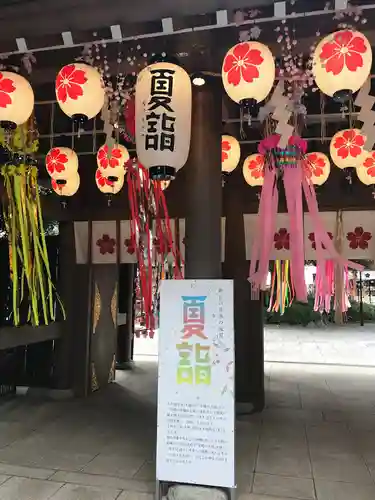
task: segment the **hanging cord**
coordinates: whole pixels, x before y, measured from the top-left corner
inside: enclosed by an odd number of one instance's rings
[[[51,110],[50,129],[50,149],[54,148],[53,147],[54,139],[54,126],[55,108],[55,103],[54,101],[51,105]]]
[[[322,145],[326,140],[327,128],[325,116],[325,103],[326,105],[325,97],[323,93],[320,93],[320,105],[321,125],[321,141]]]

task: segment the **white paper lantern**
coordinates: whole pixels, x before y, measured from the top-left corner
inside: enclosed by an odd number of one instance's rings
[[[325,94],[329,96],[340,96],[339,92],[346,91],[357,92],[365,82],[370,74],[372,63],[372,51],[371,46],[367,38],[361,33],[357,31],[349,29],[345,29],[331,34],[321,40],[316,49],[313,58],[313,72],[316,83],[320,90]]]
[[[271,91],[275,78],[275,60],[269,48],[258,42],[251,41],[238,44],[231,48],[227,53],[224,59],[222,67],[222,78],[225,91],[232,100],[238,103],[248,99],[254,100],[258,103],[264,100]]]
[[[236,138],[228,135],[222,135],[222,171],[229,173],[233,171],[237,166],[240,160],[241,152],[240,145]]]
[[[72,149],[64,147],[54,147],[47,153],[45,161],[47,171],[52,179],[65,179],[69,178],[73,176],[77,173],[79,164],[77,155]]]
[[[141,164],[149,170],[150,177],[154,179],[169,179],[174,177],[175,173],[183,167],[187,161],[190,147],[191,127],[192,92],[190,77],[184,69],[177,65],[166,62],[158,62],[143,69],[139,74],[137,79],[135,96],[136,118],[136,146],[138,158]]]
[[[0,121],[5,126],[13,125],[13,127],[24,124],[31,116],[34,106],[34,94],[32,88],[27,80],[19,74],[5,71],[3,72],[0,71]]]
[[[67,116],[82,122],[86,120],[95,117],[101,110],[104,104],[105,98],[104,86],[99,71],[91,66],[81,63],[72,63],[62,68],[59,72],[57,76],[55,85],[56,97],[60,107]]]
[[[99,148],[97,155],[97,163],[98,169],[102,172],[104,176],[121,177],[126,171],[125,165],[128,161],[130,157],[129,153],[126,147],[120,144],[115,144],[109,152],[109,145],[105,144]]]
[[[368,185],[375,185],[375,151],[370,151],[372,152],[367,153],[361,165],[356,167],[356,172],[359,179],[363,184]]]
[[[320,152],[314,152],[308,153],[305,157],[304,166],[304,170],[306,177],[308,181],[315,185],[320,185],[324,184],[327,180],[329,176],[330,172],[330,162],[328,157],[324,154]]]
[[[78,191],[80,184],[80,177],[78,173],[66,179],[52,179],[51,182],[52,189],[60,196],[69,197],[74,195]]]
[[[102,193],[109,194],[117,194],[122,188],[124,184],[125,178],[125,174],[118,176],[117,180],[111,179],[104,175],[101,170],[97,169],[95,176],[96,184],[98,188]]]
[[[364,149],[364,145],[366,141],[366,137],[357,129],[347,129],[338,132],[333,137],[330,144],[330,156],[335,165],[341,169],[352,167],[356,167],[362,163],[367,153]]]
[[[264,155],[257,153],[259,154],[253,154],[247,157],[244,162],[243,167],[243,175],[245,180],[249,185],[253,187],[258,186],[263,186],[264,181],[264,177],[265,159]]]

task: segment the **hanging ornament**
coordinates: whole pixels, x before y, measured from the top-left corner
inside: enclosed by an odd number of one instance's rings
[[[261,154],[254,154],[247,157],[244,162],[243,167],[243,175],[246,183],[253,187],[258,186],[263,186],[264,178],[265,156]]]
[[[124,184],[125,170],[123,170],[123,174],[115,178],[111,176],[105,176],[101,170],[97,168],[95,176],[96,184],[98,188],[102,193],[115,195],[121,190]]]
[[[323,93],[334,98],[337,102],[345,102],[349,100],[352,94],[358,91],[362,86],[370,74],[372,63],[372,51],[371,46],[367,38],[361,33],[357,31],[349,29],[344,29],[336,32],[329,35],[320,41],[315,50],[313,58],[313,74],[317,85]]]
[[[320,185],[324,184],[327,180],[329,176],[330,172],[330,163],[329,159],[325,154],[318,152],[309,153],[305,156],[304,167],[304,172],[308,181],[316,185]]]
[[[362,163],[356,167],[356,172],[359,179],[363,184],[368,185],[375,185],[375,151],[370,151],[372,152],[367,153]]]
[[[169,186],[171,182],[171,181],[167,180],[169,181],[154,181],[154,185],[157,186],[157,184],[159,184],[162,191],[166,190]]]
[[[27,80],[19,74],[5,71],[0,73],[0,124],[3,129],[14,129],[18,126],[23,124],[28,121],[33,111],[34,105],[34,94],[32,88]]]
[[[74,63],[63,67],[59,72],[56,79],[55,87],[57,102],[64,113],[78,123],[82,125],[88,120],[94,118],[100,111],[104,105],[105,97],[105,92],[100,73],[96,68],[82,63]]]
[[[272,53],[268,47],[258,42],[249,41],[242,43],[236,45],[229,50],[224,58],[222,69],[222,78],[225,91],[232,100],[240,104],[242,108],[250,112],[252,107],[256,104],[261,102],[267,97],[271,90],[275,79],[275,62]]]
[[[237,139],[231,136],[227,135],[222,135],[222,171],[228,173],[232,172],[237,166],[240,160],[241,152],[240,145]]]
[[[348,129],[337,132],[333,137],[330,144],[330,155],[335,165],[341,169],[358,166],[362,163],[367,153],[364,149],[364,145],[366,141],[366,137],[357,129]]]
[[[80,177],[78,172],[70,177],[63,179],[51,179],[51,185],[52,189],[60,196],[67,197],[73,196],[78,191],[80,184]]]
[[[79,164],[77,155],[72,149],[64,147],[54,147],[47,153],[45,162],[47,171],[51,178],[56,180],[59,179],[66,179],[74,176],[78,171],[78,166]]]
[[[137,79],[135,97],[136,133],[136,147],[139,160],[149,172],[151,179],[167,180],[175,178],[175,173],[183,167],[187,161],[190,147],[192,96],[192,88],[190,78],[184,69],[176,64],[169,62],[156,62],[143,69],[139,74]]]
[[[104,176],[109,177],[114,179],[111,180],[116,180],[121,177],[125,175],[126,168],[125,165],[128,161],[130,157],[129,153],[126,147],[120,144],[114,144],[111,150],[108,144],[105,144],[99,148],[97,155],[97,162],[98,168]]]

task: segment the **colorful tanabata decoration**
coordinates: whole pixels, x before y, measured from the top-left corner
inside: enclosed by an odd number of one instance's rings
[[[288,245],[291,256],[290,261],[291,281],[296,300],[303,302],[307,302],[307,294],[304,273],[303,193],[313,225],[318,267],[324,264],[323,248],[327,250],[331,258],[342,269],[348,266],[358,270],[362,267],[343,258],[335,248],[321,221],[313,182],[311,182],[311,172],[307,169],[308,161],[306,157],[307,142],[297,136],[290,136],[287,148],[279,148],[280,135],[276,134],[264,139],[259,145],[259,153],[265,157],[264,176],[264,182],[260,199],[256,235],[254,239],[252,251],[249,278],[252,288],[256,291],[265,287],[269,266],[271,250],[274,243],[276,224],[276,216],[278,209],[278,193],[277,180],[282,178],[286,197],[289,222]]]
[[[174,240],[171,222],[169,216],[163,188],[160,182],[151,180],[147,169],[137,162],[131,162],[128,167],[127,177],[129,201],[131,214],[131,236],[128,244],[136,253],[139,270],[139,284],[145,318],[145,325],[149,336],[153,337],[156,325],[155,321],[158,311],[158,294],[153,288],[155,283],[157,289],[159,280],[165,275],[164,270],[165,263],[169,268],[169,277],[181,280],[183,261],[178,246]]]

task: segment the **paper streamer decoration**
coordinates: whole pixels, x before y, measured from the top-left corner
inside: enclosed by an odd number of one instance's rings
[[[365,83],[358,93],[355,103],[356,106],[362,108],[358,115],[358,120],[364,124],[361,129],[361,133],[366,137],[364,148],[369,151],[374,147],[375,141],[375,111],[372,110],[372,108],[375,103],[375,97],[370,95],[371,87],[371,77]]]

